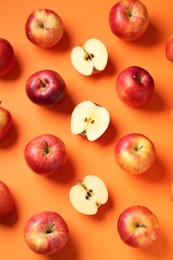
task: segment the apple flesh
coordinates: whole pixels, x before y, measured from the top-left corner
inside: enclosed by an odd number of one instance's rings
[[[88,100],[80,103],[75,107],[72,113],[71,118],[71,130],[73,134],[79,134],[85,137],[90,141],[94,141],[97,139],[105,132],[109,125],[110,120],[110,116],[108,110],[105,108],[101,106],[97,105],[93,102]]]
[[[104,44],[99,40],[95,38],[90,38],[92,39],[89,39],[84,43],[80,45],[73,48],[71,52],[71,60],[72,64],[77,71],[82,74],[86,76],[89,76],[93,74],[98,73],[104,70],[107,64],[108,58],[108,53],[106,48]]]
[[[121,101],[130,106],[134,107],[138,107],[142,106],[147,102],[150,100],[153,95],[154,91],[154,81],[152,77],[149,73],[149,72],[142,68],[138,66],[131,66],[124,69],[124,70],[120,72],[116,80],[115,88],[118,95]]]
[[[29,15],[25,24],[25,32],[27,37],[29,41],[38,46],[44,48],[50,48],[56,45],[61,39],[64,31],[63,24],[62,20],[59,15],[52,10],[44,8],[36,10]]]
[[[41,255],[48,255],[53,254],[61,250],[65,246],[69,239],[69,230],[67,225],[64,219],[58,213],[50,211],[46,211],[35,214],[31,217],[27,222],[24,228],[24,239],[29,248],[34,252]]]
[[[137,0],[121,0],[112,6],[112,7],[109,14],[109,22],[110,28],[113,34],[122,39],[126,41],[133,41],[138,39],[143,36],[147,29],[149,25],[149,17],[148,12],[146,7],[141,1]]]
[[[13,197],[9,188],[3,181],[0,181],[0,220],[2,220],[7,216],[9,215],[12,210],[14,205],[13,198]]]
[[[50,175],[55,173],[59,171],[65,165],[67,157],[65,146],[64,142],[58,137],[54,135],[50,134],[44,134],[37,136],[28,142],[28,143],[25,147],[24,154],[25,160],[30,169],[34,172],[41,175]]]
[[[66,86],[65,82],[61,76],[56,72],[52,70],[41,70],[36,72],[30,76],[26,82],[25,90],[28,97],[32,102],[38,105],[46,107],[52,107],[60,103],[64,98],[66,94]]]
[[[83,214],[89,215],[93,215],[97,213],[99,207],[107,202],[108,198],[108,191],[106,186],[102,179],[95,175],[88,175],[81,181],[79,181],[71,188],[69,193],[70,201],[73,207],[79,212]]]
[[[146,248],[152,245],[155,240],[157,239],[158,235],[158,222],[157,218],[153,213],[152,211],[147,208],[143,206],[137,205],[133,206],[131,206],[125,209],[120,215],[118,219],[117,225],[117,229],[120,236],[123,242],[129,246],[139,248]]]
[[[0,140],[2,140],[9,132],[12,126],[12,124],[13,122],[11,113],[7,109],[0,106]],[[1,101],[0,103],[1,105]]]
[[[155,147],[153,143],[149,138],[144,135],[137,133],[131,133],[126,135],[121,138],[120,139],[115,146],[114,152],[115,160],[118,166],[125,171],[132,174],[140,174],[145,172],[150,169],[154,162],[156,157],[156,152]]]
[[[3,38],[0,38],[0,76],[3,76],[9,73],[12,69],[14,65],[15,61],[15,57],[13,48],[10,42],[7,40]]]
[[[169,61],[173,62],[173,36],[172,34],[166,43],[165,50],[166,57]]]

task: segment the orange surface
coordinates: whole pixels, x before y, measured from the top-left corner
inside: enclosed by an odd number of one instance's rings
[[[104,260],[124,259],[143,260],[170,260],[173,256],[173,220],[173,205],[169,197],[169,189],[173,171],[172,149],[173,145],[173,122],[171,116],[173,89],[173,66],[165,57],[165,43],[173,32],[172,23],[172,0],[162,1],[142,0],[148,9],[150,17],[150,25],[147,32],[141,39],[131,43],[124,42],[114,36],[110,30],[108,22],[109,10],[116,1],[110,0],[104,1],[94,0],[82,1],[78,0],[50,1],[39,0],[16,3],[16,1],[6,0],[1,3],[0,18],[0,36],[9,40],[14,48],[17,61],[14,69],[9,75],[0,78],[0,98],[4,107],[10,110],[13,116],[14,124],[13,128],[9,134],[0,144],[0,177],[10,188],[13,194],[15,202],[15,207],[12,213],[0,223],[0,260],[38,260],[42,259],[79,260],[97,259]],[[23,237],[23,231],[26,221],[34,214],[45,210],[53,210],[59,212],[64,218],[68,224],[70,232],[70,239],[64,250],[53,256],[40,256],[32,252],[25,243]],[[145,205],[154,212],[159,221],[160,233],[158,240],[150,248],[143,250],[128,247],[119,238],[116,227],[117,219],[119,215],[125,208],[135,204]],[[43,133],[51,133],[60,137],[65,143],[68,154],[68,162],[60,174],[50,177],[42,177],[31,172],[24,160],[24,147],[29,140],[37,135]],[[154,142],[157,152],[157,159],[151,170],[139,176],[132,176],[122,171],[115,163],[113,154],[114,146],[121,136],[131,132],[138,132],[146,135]],[[130,65],[138,65],[148,70],[155,80],[155,93],[151,100],[142,108],[131,108],[122,103],[117,96],[114,86],[117,75],[121,70]],[[68,94],[65,100],[55,109],[46,109],[35,105],[26,97],[25,88],[25,82],[30,75],[38,70],[47,68],[55,70],[61,74],[67,84]],[[34,10],[43,7],[50,8],[57,12],[63,20],[65,28],[65,33],[60,43],[53,49],[45,50],[31,44],[26,38],[24,31],[25,22],[29,14]],[[88,99],[100,104],[109,110],[111,117],[111,124],[107,131],[98,141],[89,142],[81,137],[72,135],[70,128],[70,118],[72,110],[79,102]],[[70,204],[68,195],[70,187],[78,180],[91,173],[100,176],[105,182],[109,191],[109,202],[101,208],[98,214],[94,216],[84,216],[75,211]],[[109,62],[104,72],[98,75],[87,77],[80,75],[72,66],[70,59],[71,48],[94,36],[101,40],[107,47],[109,54]]]

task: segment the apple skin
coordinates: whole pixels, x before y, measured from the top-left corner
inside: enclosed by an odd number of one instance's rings
[[[153,212],[144,206],[139,205],[135,205],[127,208],[121,213],[118,219],[117,224],[117,229],[120,236],[123,242],[129,246],[139,248],[146,248],[152,245],[157,238],[158,236],[158,221],[157,217],[153,214]]]
[[[55,71],[47,69],[43,70],[41,70],[34,73],[30,76],[26,82],[25,87],[26,93],[29,99],[34,103],[41,106],[48,107],[52,107],[60,103],[65,97],[67,89],[66,86],[65,82],[61,76]]]
[[[146,7],[141,1],[137,0],[121,0],[112,6],[112,7],[109,14],[109,23],[112,33],[118,37],[126,41],[133,41],[138,39],[143,36],[143,35],[146,31],[149,25],[149,19],[148,12]]]
[[[52,10],[44,8],[33,11],[26,20],[25,26],[25,30],[26,36],[27,37],[29,41],[38,46],[44,48],[50,48],[56,45],[61,39],[64,31],[63,22],[59,15]]]
[[[172,34],[166,43],[165,50],[166,58],[171,62],[173,62],[173,36]]]
[[[155,84],[152,76],[145,69],[138,66],[130,66],[121,71],[118,76],[116,80],[115,88],[118,95],[121,100],[122,101],[126,104],[133,107],[138,107],[143,106],[146,102],[150,100],[150,99],[153,95],[155,87]]]
[[[9,132],[12,126],[13,122],[12,116],[10,112],[6,109],[0,106],[0,140],[2,140]]]
[[[154,162],[156,158],[156,151],[155,147],[153,143],[149,138],[142,134],[138,133],[130,133],[121,137],[115,146],[114,150],[114,154],[115,160],[118,166],[125,171],[132,174],[140,174],[145,172],[149,169],[150,169]]]
[[[53,254],[59,251],[65,246],[69,239],[69,230],[67,225],[65,221],[58,213],[51,211],[45,211],[36,214],[31,217],[27,222],[24,228],[24,239],[29,248],[34,252],[38,254],[44,255],[48,255]]]
[[[14,49],[9,41],[3,38],[0,38],[0,76],[3,76],[9,73],[12,69],[14,65],[15,61]]]
[[[67,159],[67,155],[64,142],[58,137],[54,135],[50,134],[42,134],[37,136],[28,142],[28,143],[25,147],[24,154],[25,160],[30,169],[34,172],[41,175],[51,175],[59,171],[65,164]]]
[[[4,182],[0,180],[0,220],[4,219],[5,217],[9,215],[12,210],[14,205],[13,198],[13,197],[9,188]]]

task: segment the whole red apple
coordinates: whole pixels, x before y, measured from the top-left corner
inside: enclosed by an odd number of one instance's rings
[[[38,136],[37,136],[28,142],[29,143],[25,146],[24,155],[26,162],[30,169],[34,172],[41,175],[50,175],[54,173],[59,171],[64,165],[66,161],[67,157],[65,146],[64,142],[58,137],[54,135],[50,134],[43,134]]]
[[[149,72],[142,68],[138,66],[131,66],[124,69],[124,70],[120,72],[116,80],[115,88],[118,95],[121,100],[126,104],[133,107],[139,107],[145,104],[152,96],[154,92],[154,81],[152,77],[149,73]]]
[[[59,15],[52,10],[44,8],[33,11],[29,16],[25,24],[25,32],[28,39],[30,41],[34,44],[43,48],[50,48],[54,46],[59,42],[63,35],[64,29],[62,20]]]
[[[11,71],[14,65],[15,59],[14,51],[12,46],[10,42],[7,40],[3,38],[0,38],[0,76],[4,76],[5,75]]]
[[[142,134],[138,133],[130,133],[120,138],[116,145],[115,146],[114,152],[115,160],[118,166],[125,171],[132,174],[140,174],[145,172],[149,169],[150,169],[154,162],[156,157],[156,152],[155,147],[153,143],[149,138]]]
[[[149,25],[149,19],[148,12],[146,7],[141,1],[137,0],[121,0],[112,6],[112,7],[109,14],[109,22],[111,30],[116,36],[126,41],[133,41],[139,39],[146,31]]]
[[[34,103],[41,106],[48,107],[52,107],[60,103],[64,98],[66,94],[66,86],[65,82],[61,76],[56,72],[52,70],[41,70],[36,72],[30,76],[26,82],[26,86],[25,87],[28,98]]]
[[[169,61],[173,62],[173,36],[172,34],[166,43],[165,50],[165,52],[166,56]]]
[[[125,209],[120,215],[118,219],[117,225],[117,229],[121,239],[125,243],[129,246],[134,247],[141,248],[145,248],[151,246],[158,236],[158,221],[156,216],[147,208],[143,206],[137,205],[133,206],[131,206]]]
[[[14,204],[13,199],[11,192],[9,188],[4,182],[0,181],[0,220],[4,219],[8,214],[12,211],[13,207]]]
[[[31,250],[38,254],[47,255],[53,254],[59,251],[65,246],[68,241],[69,237],[69,230],[67,225],[65,221],[58,213],[50,211],[45,211],[36,214],[31,217],[27,222],[24,229],[24,238],[26,243]]]
[[[4,138],[8,133],[10,130],[12,126],[12,116],[10,112],[6,109],[0,106],[0,140]],[[1,101],[0,103],[1,105]]]

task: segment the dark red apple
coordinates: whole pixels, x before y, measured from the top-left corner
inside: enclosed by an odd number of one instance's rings
[[[48,107],[52,107],[60,103],[64,98],[66,94],[66,85],[62,77],[56,72],[52,70],[43,70],[36,72],[29,77],[26,83],[26,93],[29,99],[34,103],[38,105]]]
[[[4,76],[5,75],[11,71],[14,65],[15,59],[14,51],[12,46],[10,42],[7,40],[3,38],[0,38],[0,76]]]
[[[154,81],[152,77],[149,73],[149,72],[142,68],[138,66],[130,66],[120,72],[116,80],[116,86],[115,84],[116,91],[120,99],[125,103],[130,106],[134,107],[138,107],[144,105],[152,96],[154,92]]]

